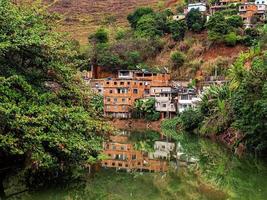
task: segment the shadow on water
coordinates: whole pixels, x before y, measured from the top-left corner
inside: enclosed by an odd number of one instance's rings
[[[168,199],[176,199],[189,200],[193,199],[220,200],[226,199],[263,200],[267,199],[267,165],[265,161],[255,159],[251,156],[247,156],[243,158],[239,158],[220,145],[205,139],[200,139],[191,135],[185,134],[178,134],[171,131],[164,132],[164,135],[154,131],[122,131],[119,135],[111,137],[104,145],[103,153],[108,158],[101,162],[103,168],[89,177],[84,176],[78,181],[63,184],[57,187],[52,187],[37,191],[29,192],[14,196],[8,199],[39,200],[59,199],[57,200],[100,199],[116,200],[122,199],[126,200],[135,199],[151,199],[155,200]],[[19,176],[8,176],[4,182],[6,194],[11,193],[23,187],[23,182],[17,180]]]

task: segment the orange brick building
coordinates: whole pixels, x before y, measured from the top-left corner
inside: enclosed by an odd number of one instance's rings
[[[139,151],[134,149],[134,145],[128,142],[128,137],[126,136],[111,136],[109,142],[105,142],[104,145],[104,151],[103,153],[109,157],[107,160],[103,160],[101,164],[104,167],[120,169],[133,170],[137,170],[155,172],[163,172],[167,171],[168,167],[168,165],[167,161],[163,160],[149,159],[148,154],[149,153]]]
[[[106,79],[103,83],[104,108],[104,116],[109,116],[117,118],[131,118],[131,110],[133,107],[136,100],[138,99],[150,97],[150,87],[155,86],[168,86],[170,79],[170,75],[166,73],[160,73],[162,74],[157,73],[147,72],[132,70],[120,70],[118,74],[117,78],[112,78]]]

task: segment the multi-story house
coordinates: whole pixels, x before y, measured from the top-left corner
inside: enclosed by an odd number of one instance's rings
[[[155,110],[161,113],[161,118],[171,118],[176,115],[177,111],[177,102],[175,98],[177,94],[175,90],[174,90],[170,87],[166,87],[166,88],[155,95]]]
[[[183,112],[187,109],[192,108],[194,108],[200,100],[199,96],[197,95],[197,91],[194,89],[188,88],[184,88],[182,87],[177,90],[178,96],[178,111],[179,113]]]
[[[211,5],[210,10],[210,14],[212,15],[219,11],[221,11],[229,8],[229,6],[233,4],[234,5],[236,5],[241,3],[245,3],[248,1],[246,0],[219,0],[219,1]]]
[[[250,28],[259,21],[263,21],[266,20],[267,5],[267,1],[265,0],[256,0],[255,2],[243,3],[239,5],[239,14],[242,18],[243,19],[245,28]]]
[[[157,159],[151,158],[149,158],[149,154],[146,152],[140,151],[135,149],[133,144],[128,141],[128,136],[118,135],[120,136],[112,136],[110,137],[110,141],[106,142],[104,142],[104,149],[103,153],[109,158],[102,161],[102,167],[121,169],[129,170],[130,171],[135,170],[155,172],[163,172],[167,171],[168,168],[168,164],[166,160]]]
[[[105,116],[109,116],[117,118],[131,118],[131,111],[133,107],[136,100],[138,99],[150,97],[150,88],[158,86],[168,86],[170,79],[170,75],[166,73],[155,73],[143,71],[131,70],[122,70],[118,72],[118,77],[114,78],[106,79],[103,84],[104,92],[103,91],[104,101],[104,112]]]

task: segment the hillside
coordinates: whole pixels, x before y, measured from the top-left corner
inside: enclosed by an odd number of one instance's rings
[[[88,34],[93,32],[95,30],[101,25],[112,24],[112,26],[119,25],[128,26],[127,19],[126,19],[128,14],[138,7],[150,6],[156,9],[162,9],[168,7],[175,7],[177,0],[126,0],[128,1],[122,0],[74,0],[44,0],[44,2],[48,4],[49,11],[61,14],[63,18],[60,23],[60,30],[70,32],[71,36],[76,39],[82,44],[86,44],[87,40]]]

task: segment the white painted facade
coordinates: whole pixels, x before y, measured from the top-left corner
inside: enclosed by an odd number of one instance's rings
[[[198,3],[196,3],[188,4],[188,7],[187,12],[189,12],[193,9],[196,9],[197,11],[197,9],[201,12],[206,12],[207,11],[207,7],[206,3],[200,2]]]

